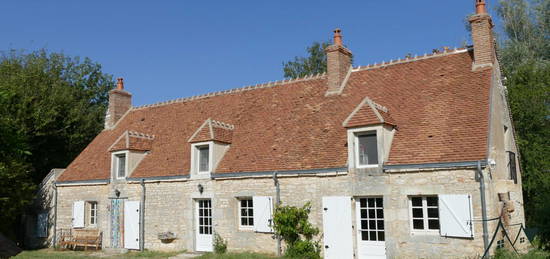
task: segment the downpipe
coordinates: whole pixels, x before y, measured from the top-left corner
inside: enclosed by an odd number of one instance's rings
[[[273,174],[273,180],[274,182],[276,195],[275,200],[276,207],[278,207],[280,204],[280,187],[278,177],[278,175],[276,171]],[[279,235],[275,235],[275,236],[277,240],[277,256],[281,256],[281,238]]]
[[[481,200],[482,216],[483,237],[484,245],[484,250],[487,250],[489,244],[488,235],[487,214],[487,210],[485,186],[485,181],[483,173],[481,167],[481,161],[477,161],[477,172],[479,176],[480,182],[480,196]]]
[[[144,179],[141,179],[140,184],[142,188],[141,202],[140,207],[140,231],[139,235],[140,245],[140,251],[144,251],[144,229],[145,225],[144,224],[145,213],[144,207],[145,209],[146,188],[145,187]]]
[[[57,208],[58,192],[56,183],[54,181],[53,185],[54,193],[54,210],[53,229],[53,240],[52,247],[55,249],[57,249]]]

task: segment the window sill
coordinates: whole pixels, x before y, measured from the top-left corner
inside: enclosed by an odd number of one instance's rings
[[[380,166],[377,164],[374,165],[357,165],[356,167],[357,169],[370,168],[376,168]]]
[[[238,230],[242,232],[254,232],[254,227],[252,226],[239,226]]]
[[[412,237],[413,236],[432,236],[436,235],[439,236],[440,234],[439,230],[415,230],[411,232]]]

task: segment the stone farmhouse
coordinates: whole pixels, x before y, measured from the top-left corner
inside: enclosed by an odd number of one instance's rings
[[[97,229],[102,232],[102,248],[205,251],[213,250],[213,234],[217,233],[228,242],[229,250],[277,253],[278,245],[272,227],[272,214],[277,204],[301,206],[309,200],[312,204],[310,221],[321,229],[320,240],[325,258],[396,258],[474,256],[482,254],[497,226],[496,218],[502,218],[511,233],[518,233],[513,224],[524,223],[523,201],[516,143],[494,43],[491,17],[486,11],[484,0],[476,0],[476,14],[470,17],[473,46],[457,49],[446,48],[427,55],[413,56],[372,65],[354,67],[351,63],[351,51],[344,46],[341,31],[334,30],[334,43],[325,50],[328,58],[327,72],[296,79],[273,82],[142,106],[134,107],[121,79],[109,95],[109,105],[104,129],[59,176],[56,181],[53,235],[62,229]],[[505,246],[502,235],[498,233],[495,242]]]

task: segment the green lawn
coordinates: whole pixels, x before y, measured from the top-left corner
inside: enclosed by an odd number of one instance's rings
[[[182,253],[182,251],[170,252],[162,252],[152,251],[136,252],[132,251],[125,254],[107,255],[101,252],[89,251],[57,251],[50,249],[40,249],[42,250],[24,251],[15,257],[13,258],[18,259],[33,259],[37,258],[56,259],[95,259],[99,258],[116,259],[145,258],[162,259],[170,257]]]
[[[275,259],[279,257],[262,254],[243,252],[245,253],[231,253],[221,254],[207,253],[199,257],[196,258],[198,259]]]

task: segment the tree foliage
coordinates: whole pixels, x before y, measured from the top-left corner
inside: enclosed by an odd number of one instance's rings
[[[331,44],[328,42],[315,42],[306,49],[309,56],[307,57],[295,57],[293,61],[283,62],[283,66],[284,78],[291,79],[303,77],[314,74],[322,73],[326,72],[327,66],[327,58],[324,50]]]
[[[313,238],[319,233],[319,229],[311,224],[309,221],[309,214],[311,210],[311,203],[307,202],[303,207],[287,206],[278,206],[273,217],[275,233],[283,239],[287,246],[285,253],[286,256],[290,258],[302,258],[315,259],[320,258],[320,246],[318,241],[314,241]]]
[[[550,0],[527,1],[523,0],[500,0],[497,6],[497,12],[501,19],[503,35],[500,35],[499,50],[499,55],[508,93],[508,98],[514,123],[517,142],[520,152],[524,195],[527,224],[541,229],[543,242],[550,242],[550,212],[550,201],[547,197],[550,197],[550,127],[549,123],[550,115],[550,101],[549,97],[550,77]]]
[[[0,231],[9,232],[15,228],[15,217],[20,214],[33,195],[32,190],[52,168],[65,168],[85,146],[102,130],[104,117],[108,100],[108,91],[115,86],[112,76],[102,73],[100,65],[88,59],[72,58],[59,53],[49,53],[44,50],[27,53],[13,50],[1,53],[0,58],[0,206]],[[7,209],[11,213],[4,213]]]

